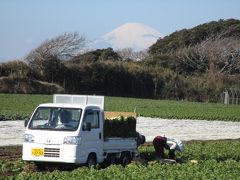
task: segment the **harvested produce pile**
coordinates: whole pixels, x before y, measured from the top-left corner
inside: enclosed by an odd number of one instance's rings
[[[135,137],[136,135],[136,118],[131,116],[132,117],[125,117],[121,116],[119,117],[118,117],[110,119],[105,119],[104,130],[104,137],[125,137],[123,138],[131,137]]]
[[[113,119],[117,117],[123,116],[124,117],[133,117],[137,118],[138,116],[138,114],[134,112],[124,112],[110,111],[104,111],[104,115],[105,119]]]

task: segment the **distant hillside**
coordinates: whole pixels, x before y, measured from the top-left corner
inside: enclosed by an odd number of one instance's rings
[[[184,29],[173,33],[168,36],[163,37],[165,38],[160,39],[153,45],[149,48],[149,53],[152,54],[161,54],[170,52],[179,48],[181,48],[195,45],[209,38],[220,38],[231,37],[235,37],[240,39],[240,20],[232,19],[227,19],[229,20],[225,20],[213,21],[208,23],[202,24],[190,29]]]
[[[61,93],[65,92],[64,88],[57,84],[50,82],[45,82],[39,78],[40,77],[36,78],[37,77],[35,72],[24,62],[18,60],[5,63],[0,63],[0,92],[3,93],[27,93],[44,94]]]
[[[55,93],[64,92],[74,94],[94,94],[110,96],[136,97],[145,98],[165,99],[194,101],[213,102],[221,102],[220,94],[227,89],[240,89],[240,20],[229,19],[225,20],[214,21],[197,26],[191,29],[184,29],[158,40],[155,44],[151,46],[149,52],[144,59],[139,61],[129,58],[125,60],[114,48],[99,49],[80,54],[68,60],[62,60],[57,56],[52,54],[44,50],[40,60],[37,55],[33,56],[31,63],[16,61],[0,64],[0,92],[16,93]],[[131,55],[131,51],[124,52]],[[146,33],[144,37],[150,37]]]

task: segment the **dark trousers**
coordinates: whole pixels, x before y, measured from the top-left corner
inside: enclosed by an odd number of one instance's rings
[[[158,136],[154,138],[153,143],[153,144],[155,151],[157,157],[164,158],[164,147],[166,143],[166,138],[161,136]]]
[[[169,154],[168,155],[169,157],[167,158],[171,159],[175,159],[176,158],[175,154],[175,150],[169,150]]]

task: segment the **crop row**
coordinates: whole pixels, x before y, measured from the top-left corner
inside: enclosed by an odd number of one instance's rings
[[[63,179],[98,179],[102,180],[109,179],[134,179],[138,180],[155,179],[208,179],[239,179],[240,173],[240,166],[239,162],[233,161],[231,160],[223,162],[218,162],[213,160],[209,160],[198,165],[192,164],[171,165],[165,164],[155,163],[151,165],[147,166],[139,165],[129,166],[125,168],[118,166],[111,166],[105,169],[99,170],[92,169],[82,168],[77,169],[71,172],[67,172],[55,171],[54,172],[45,174],[41,173],[35,173],[26,175],[25,173],[19,174],[16,179]]]
[[[240,121],[240,116],[239,105],[228,105],[209,103],[186,102],[178,101],[157,100],[143,99],[129,98],[111,97],[106,97],[105,102],[105,110],[112,111],[118,111],[133,112],[135,109],[141,116],[150,117],[156,117],[172,119],[194,119],[217,120],[221,120]],[[24,119],[29,117],[36,106],[41,103],[52,102],[52,95],[34,95],[12,94],[0,94],[0,120],[12,119],[13,120],[20,119]]]
[[[1,174],[13,174],[8,178],[23,179],[239,179],[240,175],[240,151],[237,149],[240,145],[240,140],[235,140],[233,141],[201,142],[189,143],[185,145],[185,150],[181,153],[177,153],[178,163],[176,164],[165,164],[158,161],[154,160],[154,152],[152,146],[142,146],[140,149],[141,159],[133,162],[124,168],[119,165],[112,165],[106,168],[93,169],[89,169],[85,167],[80,167],[71,171],[64,171],[56,170],[52,172],[31,172],[26,168],[27,164],[19,160],[14,162],[2,161],[0,163]],[[193,158],[195,163],[192,162]]]
[[[171,119],[183,119],[216,120],[223,120],[236,121],[240,121],[240,116],[239,105],[229,105],[209,103],[189,102],[162,100],[139,99],[131,98],[107,97],[105,101],[106,101],[106,108],[110,111],[131,111],[136,110],[141,116],[150,117],[157,117]]]
[[[0,120],[10,120],[8,119],[15,120],[24,119],[29,118],[32,112],[37,105],[41,103],[51,102],[52,101],[52,97],[48,95],[36,95],[16,94],[0,94]]]

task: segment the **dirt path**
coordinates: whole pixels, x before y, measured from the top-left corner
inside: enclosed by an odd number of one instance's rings
[[[22,143],[22,141],[25,128],[24,127],[24,121],[0,121],[0,146],[15,145],[23,144]]]
[[[145,135],[147,142],[151,142],[156,135],[165,134],[166,136],[179,138],[184,141],[195,140],[208,140],[231,139],[240,139],[240,122],[232,122],[216,121],[194,120],[170,120],[164,119],[143,117],[139,117],[137,121],[137,131]],[[22,143],[22,139],[24,132],[24,121],[0,121],[0,146],[16,145],[20,145]]]
[[[143,117],[139,117],[137,121],[137,131],[145,135],[148,142],[153,140],[156,135],[165,134],[166,136],[179,138],[184,141],[195,140],[208,140],[231,139],[240,139],[240,122],[213,121],[199,120],[181,120],[152,118]]]

